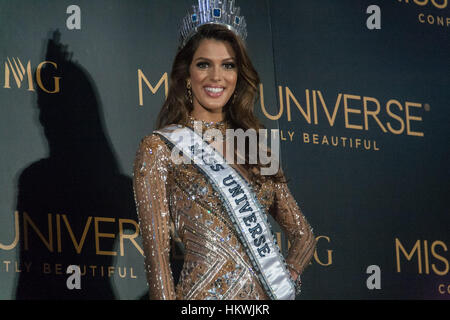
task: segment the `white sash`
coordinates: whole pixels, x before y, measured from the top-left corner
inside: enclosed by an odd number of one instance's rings
[[[270,225],[267,219],[267,214],[259,203],[251,187],[241,175],[235,169],[228,165],[220,153],[203,140],[201,136],[189,128],[178,125],[172,125],[155,132],[164,138],[186,157],[204,173],[214,188],[221,196],[230,217],[252,263],[255,273],[259,278],[266,292],[271,299],[288,300],[295,300],[295,286],[289,275],[284,258],[274,240]]]

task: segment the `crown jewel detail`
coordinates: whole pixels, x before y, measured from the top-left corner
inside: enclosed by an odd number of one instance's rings
[[[218,24],[226,27],[237,35],[243,40],[247,38],[246,22],[244,17],[240,15],[240,7],[235,7],[235,0],[198,0],[198,5],[193,5],[192,13],[188,13],[183,19],[180,29],[180,47],[183,47],[198,30],[199,27],[206,24]]]

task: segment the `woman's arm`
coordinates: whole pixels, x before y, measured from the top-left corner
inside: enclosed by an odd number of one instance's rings
[[[290,270],[292,276],[296,281],[296,277],[302,273],[309,263],[314,253],[316,241],[313,234],[312,229],[306,219],[292,195],[286,183],[275,183],[275,197],[273,205],[270,211],[274,218],[284,230],[290,243],[290,248],[286,258],[286,262]]]
[[[133,180],[134,194],[142,237],[145,260],[146,271],[149,288],[150,299],[171,300],[175,299],[174,283],[169,260],[170,256],[170,217],[166,189],[168,170],[168,166],[170,159],[170,153],[169,149],[159,137],[153,134],[142,139],[135,158],[134,167]]]

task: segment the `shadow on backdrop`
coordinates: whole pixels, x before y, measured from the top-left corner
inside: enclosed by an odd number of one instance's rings
[[[59,93],[48,93],[37,86],[37,103],[39,118],[49,145],[49,156],[32,163],[20,175],[18,184],[17,209],[21,215],[20,260],[21,271],[18,275],[16,299],[114,299],[115,295],[108,274],[108,267],[112,264],[114,243],[119,231],[118,219],[129,219],[136,220],[131,178],[121,174],[116,158],[105,132],[99,98],[93,82],[88,73],[77,63],[71,61],[71,56],[59,42],[60,32],[54,31],[52,39],[48,40],[45,60],[53,62],[57,65],[45,64],[41,72],[43,86],[50,91],[54,91],[57,81],[54,77],[61,77]],[[80,265],[82,275],[81,290],[69,290],[66,285],[67,278],[66,269],[68,265]],[[132,229],[136,227],[129,224],[122,227]]]

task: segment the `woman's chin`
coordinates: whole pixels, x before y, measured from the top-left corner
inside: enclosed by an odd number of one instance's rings
[[[223,108],[225,107],[226,103],[206,103],[208,104],[203,104],[202,107],[208,111],[212,113],[217,113],[222,112]]]

